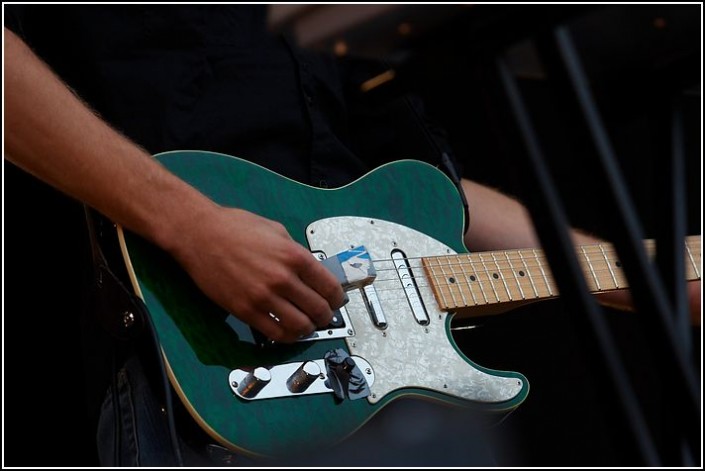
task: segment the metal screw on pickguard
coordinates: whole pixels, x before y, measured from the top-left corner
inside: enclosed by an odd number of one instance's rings
[[[450,249],[446,249],[446,253],[451,253],[451,250]]]
[[[396,243],[398,242],[392,241],[392,243],[393,247],[397,247],[398,244]]]
[[[377,397],[376,394],[373,393],[372,396],[372,398],[376,398]]]
[[[233,382],[232,380],[231,385],[233,388],[237,388],[238,386],[238,382],[234,381]]]
[[[310,231],[310,234],[314,234],[315,232],[314,228],[313,230],[312,228]]]
[[[428,328],[424,328],[425,333],[429,333],[429,329]]]
[[[332,335],[333,333],[333,331],[331,330],[329,330],[327,331],[328,335]]]
[[[387,333],[386,332],[382,332],[382,336],[385,337],[387,336]]]
[[[370,224],[374,224],[374,220],[370,220]]]
[[[353,333],[352,329],[348,329],[347,332],[348,335],[353,335]]]
[[[324,260],[325,258],[323,254],[319,254],[318,256],[319,260]]]
[[[356,347],[356,343],[354,341],[351,345],[353,348]]]
[[[443,386],[444,389],[447,389],[448,387],[447,383],[446,385],[445,383]]]
[[[370,368],[366,368],[365,372],[367,375],[371,375],[372,372]]]

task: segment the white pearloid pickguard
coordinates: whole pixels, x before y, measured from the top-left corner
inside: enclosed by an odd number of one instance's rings
[[[413,229],[387,221],[357,217],[334,217],[317,221],[308,226],[306,233],[311,251],[323,251],[328,257],[361,244],[368,250],[378,276],[373,284],[388,323],[385,329],[378,328],[372,320],[360,291],[354,290],[348,293],[350,300],[346,307],[355,335],[345,338],[350,354],[364,358],[374,371],[375,378],[368,401],[375,404],[390,392],[403,388],[419,388],[432,390],[476,402],[493,403],[511,400],[523,390],[523,381],[517,378],[499,376],[483,372],[471,364],[456,348],[447,329],[449,313],[440,311],[421,265],[420,257],[454,254],[449,247]],[[408,258],[429,318],[428,325],[422,325],[415,319],[390,254],[396,249],[403,251]]]

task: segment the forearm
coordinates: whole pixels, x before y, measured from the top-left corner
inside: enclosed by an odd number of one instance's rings
[[[292,342],[331,322],[332,312],[343,304],[344,294],[337,279],[311,256],[307,250],[291,238],[283,226],[243,210],[219,206],[164,168],[145,151],[109,127],[79,100],[15,35],[5,30],[5,157],[36,176],[73,197],[85,202],[123,226],[147,238],[171,253],[208,297],[274,341]],[[274,313],[278,320],[274,321],[269,313]]]
[[[91,205],[115,221],[168,248],[179,228],[196,214],[207,210],[213,205],[210,201],[165,169],[145,151],[112,129],[79,100],[19,38],[5,28],[5,158],[69,195]]]
[[[532,220],[526,208],[518,201],[496,190],[468,180],[463,180],[463,186],[468,201],[471,220],[469,230],[465,237],[465,243],[470,251],[488,251],[519,248],[540,247],[540,242],[535,232]],[[622,290],[598,296],[598,301],[623,309],[631,308],[631,301],[628,291]],[[576,246],[583,245],[597,244],[605,241],[583,233],[575,229],[570,229],[570,236]]]
[[[526,208],[518,201],[496,190],[463,178],[462,183],[468,201],[470,217],[470,227],[468,232],[465,236],[465,243],[470,251],[482,251],[518,248],[540,247],[540,242],[535,232],[532,220]],[[589,235],[575,229],[570,229],[570,235],[575,245],[582,245],[595,244],[601,242],[598,238]]]
[[[498,191],[464,179],[462,183],[469,205],[470,219],[470,228],[465,237],[466,247],[471,251],[488,251],[519,248],[540,247],[540,243],[536,235],[532,221],[528,212],[522,204],[512,198]],[[623,310],[633,310],[633,305],[629,290],[615,290],[599,294],[597,299],[601,304]],[[701,305],[700,296],[701,286],[700,281],[688,283],[688,299],[692,322],[699,326]],[[570,229],[570,236],[576,246],[604,243],[605,241],[575,229]]]

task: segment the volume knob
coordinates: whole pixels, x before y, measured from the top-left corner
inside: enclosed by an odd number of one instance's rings
[[[321,374],[321,370],[318,364],[312,361],[307,361],[300,366],[287,380],[286,384],[289,391],[293,393],[300,393],[305,391]]]
[[[253,398],[271,381],[271,373],[266,367],[258,367],[251,371],[247,375],[238,386],[237,391],[243,398]]]

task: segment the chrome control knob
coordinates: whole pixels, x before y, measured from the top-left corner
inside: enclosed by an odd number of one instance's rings
[[[321,375],[321,370],[318,364],[312,361],[307,361],[300,366],[286,381],[287,388],[290,392],[295,393],[303,392]]]
[[[246,376],[238,386],[237,389],[238,394],[245,398],[253,398],[271,381],[271,373],[266,367],[257,367]]]

